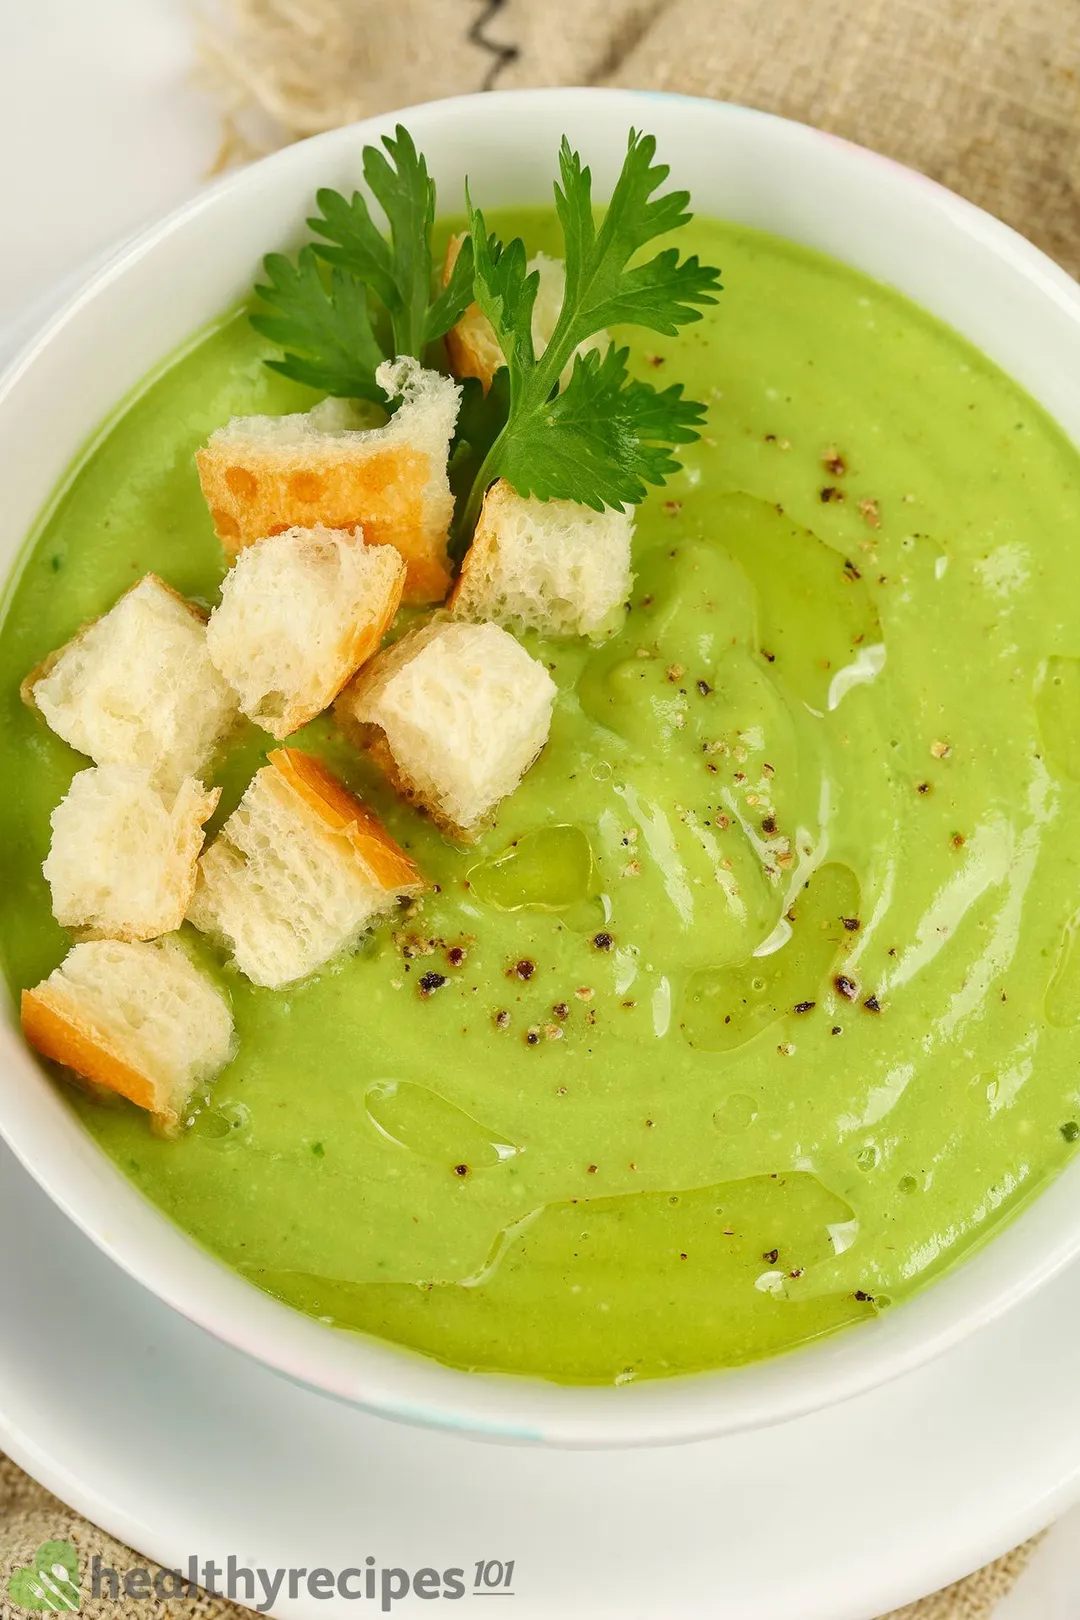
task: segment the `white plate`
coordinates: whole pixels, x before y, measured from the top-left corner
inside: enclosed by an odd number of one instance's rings
[[[388,1422],[297,1386],[206,1335],[130,1280],[75,1229],[0,1146],[0,1291],[7,1331],[0,1337],[0,1447],[77,1510],[168,1568],[235,1556],[241,1565],[341,1570],[374,1557],[379,1566],[463,1568],[471,1584],[477,1560],[514,1560],[514,1620],[668,1620],[865,1620],[966,1573],[1042,1526],[1080,1495],[1080,1386],[1074,1352],[1080,1330],[1080,1271],[1072,1269],[1001,1321],[919,1372],[841,1406],[759,1433],[663,1449],[571,1453],[488,1444]],[[378,1614],[380,1603],[309,1600],[274,1605],[281,1616]],[[393,1605],[395,1616],[438,1618],[447,1605],[411,1597]]]

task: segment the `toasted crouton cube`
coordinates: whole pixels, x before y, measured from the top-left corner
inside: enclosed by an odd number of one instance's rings
[[[374,756],[402,795],[419,803],[437,823],[458,837],[472,838],[502,798],[514,790],[547,741],[556,689],[547,670],[506,631],[491,623],[477,624],[438,620],[406,635],[365,667],[337,701],[336,711],[345,731]]]
[[[186,777],[198,775],[236,716],[236,697],[212,664],[207,650],[205,620],[199,611],[152,573],[147,575],[119,599],[110,611],[87,626],[28,675],[21,688],[24,701],[37,710],[60,737],[99,765],[124,764],[146,769],[159,787],[176,789]]]
[[[239,697],[241,710],[280,741],[320,713],[378,646],[400,603],[407,568],[397,549],[386,545],[365,545],[360,531],[335,531],[317,525],[310,529],[295,528],[245,547],[223,583],[221,603],[211,616],[206,635],[211,659]]]
[[[552,636],[595,635],[614,625],[629,594],[632,580],[630,561],[633,520],[629,514],[610,509],[601,512],[567,501],[545,501],[520,496],[503,480],[488,489],[478,524],[450,604],[456,616],[537,629]]]
[[[76,773],[68,793],[51,815],[52,842],[43,870],[52,892],[53,915],[64,928],[86,930],[89,936],[144,941],[179,929],[194,890],[197,859],[203,843],[203,827],[217,804],[221,789],[207,790],[194,778],[186,778],[177,792],[158,792],[148,772],[133,766],[106,765]]]
[[[445,343],[451,369],[457,378],[474,377],[479,379],[486,394],[497,370],[507,362],[493,328],[475,301],[470,305],[454,327],[446,334]],[[448,242],[443,269],[443,286],[448,284],[466,234],[460,233],[451,236]]]
[[[506,361],[494,330],[477,303],[473,303],[446,336],[445,342],[451,369],[456,377],[477,377],[487,393],[496,372]],[[527,270],[538,274],[539,283],[531,320],[532,342],[538,358],[547,347],[560,314],[565,294],[565,266],[562,260],[539,253],[528,261]],[[443,285],[448,283],[465,236],[462,232],[449,238],[443,269]],[[575,352],[602,351],[610,345],[610,336],[601,331],[583,342]],[[572,360],[564,370],[562,381],[564,386],[572,370]]]
[[[337,954],[354,947],[363,932],[402,898],[418,893],[425,885],[418,870],[375,817],[320,761],[294,749],[272,751],[268,765],[256,773],[240,804],[201,859],[195,894],[188,915],[193,925],[228,945],[240,970],[257,985],[274,989],[310,975]]]
[[[22,993],[21,1017],[25,1037],[42,1055],[70,1069],[85,1082],[117,1093],[150,1113],[159,1132],[175,1136],[183,1123],[194,1091],[215,1077],[234,1053],[233,1020],[226,999],[173,939],[150,943],[102,941],[75,944],[59,968],[35,988]]]
[[[236,418],[213,434],[196,458],[202,487],[218,535],[229,555],[259,539],[296,527],[361,528],[368,543],[394,545],[407,563],[406,601],[441,602],[450,584],[447,538],[454,505],[447,475],[448,451],[456,420],[460,389],[449,379],[406,357],[380,365],[375,378],[390,398],[401,396],[401,406],[384,426],[368,429],[342,426],[341,401],[327,401],[306,414]]]

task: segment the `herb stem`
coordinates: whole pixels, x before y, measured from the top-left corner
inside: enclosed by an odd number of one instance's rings
[[[641,250],[688,222],[688,194],[677,190],[655,195],[669,171],[654,162],[656,139],[631,131],[625,161],[598,229],[594,220],[590,171],[563,138],[554,197],[564,240],[564,288],[561,307],[546,347],[537,355],[530,330],[540,284],[520,237],[505,244],[488,231],[482,212],[466,193],[474,263],[474,299],[492,327],[506,361],[509,416],[487,453],[462,511],[461,538],[475,525],[487,484],[501,475],[522,495],[574,501],[598,511],[640,503],[649,485],[663,485],[679,465],[672,450],[699,437],[706,406],[685,398],[679,383],[662,390],[630,374],[628,348],[586,346],[601,333],[633,325],[668,335],[701,316],[701,307],[714,304],[721,289],[717,271],[668,245],[643,261]],[[564,387],[560,378],[573,362]]]
[[[495,479],[502,449],[510,423],[506,424],[489,449],[476,475],[460,520],[459,536],[465,550],[471,543],[480,515],[487,489]]]

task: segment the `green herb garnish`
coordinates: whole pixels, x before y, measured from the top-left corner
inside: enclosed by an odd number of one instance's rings
[[[643,264],[629,262],[649,242],[689,222],[688,193],[681,190],[654,197],[670,170],[654,163],[656,139],[631,131],[626,159],[599,228],[592,212],[591,172],[563,138],[555,197],[565,241],[565,294],[559,320],[541,357],[535,354],[530,323],[540,277],[527,273],[525,245],[518,238],[505,245],[488,233],[482,212],[468,203],[475,262],[475,297],[493,328],[508,362],[510,414],[477,473],[464,515],[465,533],[474,523],[487,486],[502,476],[522,495],[568,499],[596,508],[638,503],[650,484],[661,484],[679,467],[670,447],[698,439],[705,406],[684,398],[681,384],[661,390],[628,375],[628,349],[575,353],[584,341],[611,326],[632,324],[668,335],[701,316],[701,306],[715,304],[720,273],[692,256],[681,261],[676,248],[665,248]],[[559,390],[559,379],[571,359],[574,366],[566,386]]]
[[[263,261],[269,285],[258,285],[254,291],[277,313],[254,312],[249,319],[257,331],[286,350],[283,360],[267,359],[266,366],[286,376],[337,397],[368,399],[386,405],[386,396],[375,382],[374,371],[386,357],[373,332],[365,284],[341,270],[335,270],[326,287],[311,246],[302,249],[295,267],[282,254],[268,254]]]
[[[270,254],[263,260],[268,283],[254,289],[274,313],[257,312],[250,317],[255,329],[285,349],[284,359],[267,361],[268,366],[288,377],[337,396],[365,398],[386,405],[386,396],[375,382],[374,371],[384,359],[407,354],[422,360],[429,345],[449,331],[472,301],[473,268],[471,243],[464,243],[447,286],[434,295],[431,237],[436,205],[436,187],[408,131],[399,125],[394,137],[383,137],[384,152],[370,145],[363,152],[363,178],[386,216],[390,233],[388,241],[374,224],[365,198],[357,191],[350,201],[336,191],[322,188],[315,197],[321,213],[306,223],[322,239],[302,249],[295,266],[281,254]],[[383,309],[390,340],[385,347],[376,334],[369,299],[372,294]],[[319,270],[319,259],[332,266],[328,286]]]
[[[295,264],[279,253],[265,257],[266,283],[255,289],[269,309],[252,314],[252,325],[286,352],[269,367],[329,394],[388,403],[374,376],[383,359],[410,354],[418,359],[457,322],[475,297],[493,328],[507,361],[485,399],[474,379],[466,379],[450,472],[459,507],[458,537],[467,544],[487,487],[503,477],[522,495],[569,499],[597,509],[637,504],[650,484],[661,485],[680,467],[672,448],[698,439],[705,409],[677,384],[661,390],[629,375],[629,349],[578,352],[583,343],[612,327],[634,325],[671,336],[717,300],[720,272],[667,246],[644,262],[633,262],[648,244],[690,221],[685,190],[655,195],[670,171],[655,162],[656,139],[631,131],[624,165],[600,225],[594,221],[591,172],[563,139],[554,196],[565,240],[565,296],[551,339],[537,356],[530,329],[540,276],[527,272],[527,252],[520,238],[505,244],[487,230],[482,212],[469,201],[470,227],[446,287],[435,291],[431,240],[436,208],[435,185],[408,132],[399,125],[394,136],[363,152],[363,178],[387,219],[388,238],[377,228],[364,197],[323,189],[316,194],[320,213],[307,222],[318,240],[301,249]]]

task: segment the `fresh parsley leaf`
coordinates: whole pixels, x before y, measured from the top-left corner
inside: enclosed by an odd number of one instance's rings
[[[474,266],[473,243],[467,236],[461,245],[446,285],[428,307],[425,325],[425,341],[431,342],[445,335],[461,318],[473,301]]]
[[[497,370],[486,393],[476,377],[460,378],[461,395],[455,437],[448,464],[448,478],[457,509],[461,509],[467,500],[486,457],[508,418],[510,396],[508,371],[504,365]],[[467,540],[458,536],[458,552],[464,551]]]
[[[554,330],[542,356],[534,350],[531,320],[540,282],[519,239],[504,244],[487,232],[481,211],[469,204],[471,228],[445,287],[435,291],[431,236],[436,207],[435,185],[409,133],[399,125],[394,135],[363,151],[363,173],[368,191],[382,211],[389,235],[382,235],[364,194],[319,190],[317,215],[307,221],[318,240],[302,249],[295,264],[275,253],[265,259],[266,283],[256,289],[267,307],[252,315],[254,327],[286,351],[270,367],[329,394],[387,402],[374,377],[382,359],[405,353],[422,360],[426,349],[457,322],[475,297],[494,329],[507,360],[486,397],[476,382],[466,380],[450,472],[456,495],[467,497],[462,528],[468,534],[487,486],[503,475],[523,494],[571,499],[596,508],[634,504],[679,468],[672,448],[697,438],[705,407],[686,399],[679,385],[661,390],[629,376],[627,349],[578,353],[587,341],[612,326],[638,325],[671,336],[717,299],[718,272],[669,246],[642,261],[643,248],[689,221],[687,192],[658,193],[670,171],[655,161],[655,138],[631,131],[622,172],[599,226],[593,216],[591,172],[563,139],[554,197],[565,240],[565,296]]]
[[[422,358],[425,347],[452,327],[472,300],[472,257],[463,247],[448,285],[432,300],[433,267],[430,240],[436,210],[436,187],[408,131],[399,124],[394,137],[383,137],[384,153],[374,146],[363,149],[363,174],[368,187],[386,216],[391,236],[388,243],[373,222],[365,197],[357,191],[349,202],[335,191],[321,190],[316,199],[322,215],[307,220],[311,230],[326,240],[314,244],[315,255],[357,277],[371,288],[390,315],[394,352]]]
[[[566,243],[566,290],[562,314],[553,336],[570,354],[585,337],[616,324],[636,324],[666,335],[675,335],[681,325],[701,319],[700,305],[715,305],[719,286],[717,269],[701,265],[696,255],[680,262],[677,248],[666,249],[644,264],[628,269],[629,260],[652,240],[688,224],[692,216],[687,210],[689,192],[676,190],[654,199],[653,194],[670,174],[667,165],[654,165],[656,138],[631,131],[626,159],[598,231],[592,214],[591,175],[564,137],[560,152],[561,186],[555,185],[556,206]]]
[[[255,292],[275,313],[254,312],[249,319],[256,330],[286,350],[285,359],[265,361],[271,369],[329,394],[349,398],[365,398],[385,405],[385,395],[375,382],[374,371],[385,357],[373,333],[364,283],[336,268],[326,286],[310,246],[300,251],[295,267],[282,254],[268,254],[263,263],[269,284],[256,286]]]
[[[679,467],[669,447],[697,439],[705,407],[685,399],[679,385],[660,391],[627,375],[627,350],[577,355],[568,386],[559,394],[559,378],[581,344],[609,326],[633,324],[670,336],[718,300],[719,272],[669,246],[642,263],[630,263],[651,241],[689,222],[688,193],[677,191],[655,196],[670,170],[655,162],[656,139],[631,130],[624,165],[599,228],[593,217],[591,172],[563,138],[555,197],[565,241],[565,295],[552,336],[541,357],[535,354],[530,326],[540,277],[528,272],[525,246],[518,238],[505,245],[487,230],[483,215],[467,195],[475,263],[475,298],[492,325],[507,361],[510,393],[509,417],[478,473],[462,520],[466,532],[475,521],[487,486],[503,476],[521,493],[573,500],[592,507],[633,504],[644,497],[646,483],[661,484]]]
[[[434,293],[431,236],[436,206],[436,188],[409,133],[399,124],[394,135],[382,138],[385,151],[371,145],[363,150],[363,179],[384,213],[390,234],[387,241],[373,220],[366,198],[357,191],[350,200],[330,189],[319,190],[316,200],[320,213],[307,222],[320,239],[301,250],[295,267],[280,254],[269,255],[264,262],[268,284],[255,289],[275,313],[256,312],[251,318],[256,329],[285,349],[284,359],[266,362],[276,371],[336,396],[369,398],[385,406],[387,399],[374,380],[375,368],[385,359],[407,354],[423,361],[426,348],[455,324],[473,299],[473,258],[471,242],[463,244],[447,286]],[[372,297],[385,310],[391,341],[387,352],[377,340],[370,304]],[[331,267],[327,285],[317,261]]]
[[[307,220],[309,228],[327,239],[314,245],[313,252],[322,260],[344,270],[366,284],[386,308],[398,302],[399,296],[393,274],[390,248],[371,218],[367,203],[359,193],[354,193],[351,202],[334,190],[323,188],[316,193],[316,203],[322,214]]]
[[[568,384],[532,413],[519,419],[502,446],[498,471],[521,495],[534,495],[544,500],[569,498],[598,510],[636,504],[645,498],[647,484],[661,485],[680,468],[669,447],[698,439],[706,407],[683,397],[682,384],[661,391],[628,376],[629,349],[611,346],[602,357],[595,351],[577,355]]]
[[[528,271],[525,244],[517,237],[504,246],[494,234],[487,236],[482,213],[473,209],[467,192],[474,257],[474,290],[476,301],[494,329],[508,367],[513,398],[520,399],[537,367],[532,334],[532,314],[539,286],[539,270]]]

